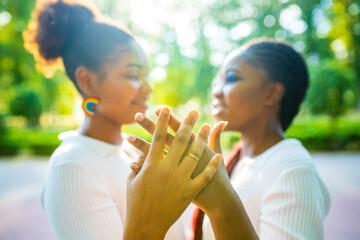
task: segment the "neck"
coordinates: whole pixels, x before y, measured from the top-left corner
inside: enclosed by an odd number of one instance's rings
[[[254,157],[259,155],[285,138],[281,125],[278,121],[273,121],[269,122],[265,122],[259,123],[252,127],[247,128],[247,130],[242,132],[242,136],[241,138],[243,142],[243,147],[241,151],[241,157],[247,156],[250,157]]]
[[[85,120],[84,122],[80,128],[79,132],[84,135],[105,142],[116,145],[118,145],[122,143],[121,132],[121,125],[119,125],[112,121],[98,114],[91,118],[87,116],[86,115]]]

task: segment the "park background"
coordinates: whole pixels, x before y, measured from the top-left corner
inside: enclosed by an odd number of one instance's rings
[[[323,166],[341,161],[342,156],[352,156],[359,159],[360,140],[360,2],[353,0],[282,0],[278,1],[268,0],[211,0],[193,1],[171,0],[92,0],[106,16],[124,23],[137,35],[148,56],[149,62],[149,80],[154,88],[149,104],[148,115],[155,120],[154,112],[155,106],[168,105],[177,116],[182,118],[189,109],[199,109],[201,117],[197,126],[204,122],[214,123],[211,113],[211,84],[227,54],[247,41],[257,37],[267,37],[291,43],[297,51],[303,55],[309,67],[311,82],[305,101],[293,124],[286,132],[286,136],[298,138],[311,152],[334,152],[327,155],[316,155],[323,157]],[[33,56],[24,50],[22,33],[26,28],[35,5],[35,0],[0,0],[0,154],[3,167],[11,163],[26,164],[34,159],[42,159],[43,164],[60,142],[57,137],[60,132],[77,128],[84,117],[81,108],[81,98],[62,70],[57,71],[54,77],[48,78],[38,71]],[[240,138],[239,134],[229,132],[222,135],[223,148],[228,149]],[[152,137],[136,125],[124,126],[124,131],[138,135],[150,141]],[[2,189],[7,189],[4,184],[11,182],[6,177],[0,177]],[[355,199],[360,199],[360,187],[354,185]],[[360,232],[354,228],[352,237],[360,237]],[[351,180],[360,180],[358,173]],[[348,168],[359,167],[358,162]],[[332,177],[329,172],[324,172],[326,176]],[[5,173],[4,167],[0,172]]]
[[[137,34],[149,57],[149,80],[155,88],[149,102],[149,106],[169,105],[177,116],[183,117],[186,111],[192,108],[200,110],[201,122],[213,122],[211,115],[211,99],[210,94],[212,81],[226,55],[246,41],[258,37],[268,37],[291,43],[305,58],[310,69],[311,85],[300,113],[285,135],[300,139],[310,151],[360,151],[360,123],[359,100],[360,78],[360,2],[352,0],[252,1],[208,0],[201,1],[161,0],[124,1],[112,0],[103,1],[97,0],[94,2],[104,14],[125,24]],[[0,155],[29,154],[50,155],[59,143],[57,136],[59,132],[79,126],[83,117],[81,107],[81,98],[62,70],[58,71],[53,78],[47,78],[37,71],[33,56],[24,50],[22,34],[28,23],[36,0],[0,0],[0,55]],[[240,136],[230,133],[223,136],[224,146],[229,148]],[[125,127],[125,131],[135,133],[149,140],[151,136],[147,135],[136,125]],[[154,108],[149,108],[148,115],[153,116]]]

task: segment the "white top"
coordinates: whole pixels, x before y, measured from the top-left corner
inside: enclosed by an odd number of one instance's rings
[[[44,209],[57,238],[57,239],[76,240],[90,240],[94,239],[99,240],[117,240],[122,239],[126,210],[126,193],[127,179],[131,171],[129,163],[137,160],[138,151],[126,141],[120,146],[110,144],[82,135],[75,131],[71,131],[60,134],[59,137],[62,142],[53,154],[50,159],[47,176],[43,188],[41,198],[42,205]],[[172,227],[167,234],[165,239],[184,239],[184,233],[180,222],[176,222]]]
[[[231,176],[231,183],[238,194],[255,229],[260,239],[264,240],[269,239],[279,240],[284,239],[324,239],[324,220],[330,209],[331,201],[328,189],[320,178],[310,155],[298,140],[294,139],[283,140],[255,158],[242,158],[235,167]],[[203,227],[203,240],[215,239],[208,217],[205,217]]]

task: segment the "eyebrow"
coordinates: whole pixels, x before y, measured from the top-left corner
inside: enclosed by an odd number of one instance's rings
[[[125,69],[127,67],[136,67],[141,69],[144,67],[142,65],[134,63],[130,63],[130,64],[125,65]]]
[[[240,74],[242,73],[238,70],[236,69],[229,69],[225,71],[225,73],[232,72],[230,71],[236,72]]]

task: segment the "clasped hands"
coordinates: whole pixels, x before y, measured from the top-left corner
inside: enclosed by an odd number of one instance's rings
[[[125,239],[163,239],[167,231],[171,226],[181,215],[192,201],[205,211],[211,211],[214,205],[209,198],[211,191],[203,191],[207,184],[212,181],[214,175],[227,175],[222,159],[222,155],[215,152],[221,152],[219,141],[221,133],[227,122],[219,122],[211,131],[209,125],[204,124],[196,135],[192,132],[199,114],[194,110],[189,112],[181,123],[171,115],[169,108],[165,107],[156,111],[159,117],[156,124],[142,114],[137,114],[136,121],[150,133],[153,134],[152,142],[149,143],[135,136],[129,136],[128,141],[142,152],[142,155],[137,163],[133,163],[131,167],[133,171],[129,177],[127,191],[127,214],[125,226]],[[168,126],[175,132],[175,137],[167,132]],[[165,152],[165,144],[169,149]],[[206,144],[209,136],[209,146]]]

